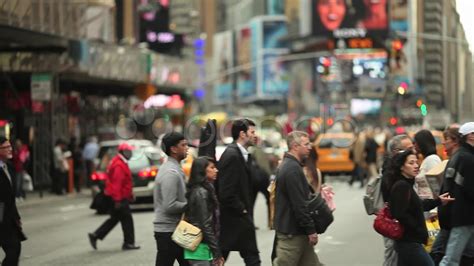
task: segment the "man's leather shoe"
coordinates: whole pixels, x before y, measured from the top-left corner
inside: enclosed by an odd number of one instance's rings
[[[97,250],[97,236],[96,238],[95,234],[91,233],[88,233],[88,235],[90,243],[94,250]]]
[[[132,250],[141,249],[139,248],[141,247],[134,244],[130,244],[124,243],[122,247],[122,250]]]

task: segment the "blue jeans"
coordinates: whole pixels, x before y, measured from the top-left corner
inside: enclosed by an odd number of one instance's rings
[[[449,237],[450,231],[445,229],[440,229],[440,231],[438,233],[432,246],[431,253],[436,254],[436,253],[440,254],[444,254],[445,252],[446,246],[449,239]]]
[[[448,243],[450,232],[450,230],[445,229],[441,229],[438,234],[433,244],[432,248],[431,253],[435,253],[444,254],[446,251],[446,247]],[[467,245],[463,252],[463,256],[474,258],[474,245]]]
[[[410,242],[396,241],[395,248],[398,253],[398,265],[401,266],[433,266],[435,265],[432,259],[420,243]]]
[[[445,255],[440,263],[440,266],[450,266],[459,265],[462,256],[465,249],[468,250],[474,250],[474,224],[469,226],[465,226],[453,227],[450,232]],[[472,255],[470,254],[466,254],[467,256]]]

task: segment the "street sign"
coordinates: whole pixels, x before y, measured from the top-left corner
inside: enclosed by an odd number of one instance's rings
[[[31,80],[31,100],[36,101],[49,101],[51,100],[52,88],[52,75],[50,74],[33,74]]]

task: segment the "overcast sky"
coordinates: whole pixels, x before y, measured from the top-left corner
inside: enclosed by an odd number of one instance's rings
[[[466,38],[469,43],[471,52],[473,52],[474,42],[474,15],[473,17],[472,12],[474,9],[474,0],[457,0],[457,8],[459,15],[460,13],[461,22],[463,26],[466,36]]]

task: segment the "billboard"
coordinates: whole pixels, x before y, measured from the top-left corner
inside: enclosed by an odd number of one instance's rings
[[[396,31],[407,32],[408,30],[408,0],[394,0],[390,1],[390,26],[391,30]]]
[[[224,31],[226,32],[221,32],[214,35],[213,46],[213,72],[215,73],[216,79],[214,82],[214,103],[219,104],[223,104],[232,102],[233,88],[233,75],[229,75],[226,73],[233,65],[234,58],[232,32],[230,31]]]
[[[256,95],[255,72],[255,68],[253,64],[256,53],[255,51],[256,47],[252,44],[256,41],[255,34],[255,27],[245,26],[237,30],[236,43],[236,52],[237,56],[236,61],[238,66],[243,68],[237,74],[237,94],[239,101],[244,101],[248,100]]]
[[[348,38],[372,36],[386,36],[388,32],[389,21],[388,12],[388,0],[380,0],[376,1],[370,0],[312,0],[312,29],[313,35],[320,36],[325,36],[339,38]]]
[[[285,13],[285,1],[283,0],[267,0],[267,13],[270,15],[281,15]]]
[[[283,97],[287,94],[290,80],[289,72],[285,63],[279,59],[282,53],[280,52],[265,52],[263,55],[263,66],[262,77],[263,81],[261,84],[261,94],[264,96],[279,97]]]
[[[262,24],[263,30],[263,36],[262,34],[263,43],[261,48],[266,49],[286,49],[286,45],[280,41],[282,37],[288,35],[287,24],[285,20],[273,20],[262,20],[263,26]]]

